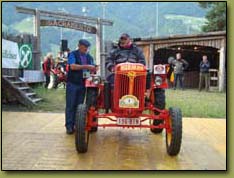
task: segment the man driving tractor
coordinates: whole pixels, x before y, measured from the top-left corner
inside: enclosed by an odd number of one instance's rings
[[[119,40],[118,47],[112,51],[111,51],[106,60],[106,67],[109,71],[113,73],[115,68],[115,65],[122,63],[128,62],[133,63],[140,63],[144,65],[146,64],[145,59],[145,58],[141,49],[139,48],[134,44],[132,42],[129,35],[126,33],[124,33],[120,36]],[[113,75],[112,76],[108,76],[107,80],[113,84],[113,82],[114,78],[112,77]]]

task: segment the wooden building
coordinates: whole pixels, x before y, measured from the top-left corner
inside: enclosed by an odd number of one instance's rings
[[[211,68],[217,71],[217,86],[219,91],[224,91],[226,88],[226,31],[221,31],[217,32],[212,32],[200,34],[190,35],[179,35],[166,37],[152,38],[143,38],[136,42],[137,45],[142,48],[147,61],[147,66],[151,69],[153,64],[160,63],[167,63],[168,57],[173,56],[178,52],[180,52],[183,58],[189,62],[189,67],[185,74],[185,80],[184,78],[185,87],[192,88],[197,88],[199,80],[199,64],[202,59],[202,55],[207,55],[209,60],[211,64]]]

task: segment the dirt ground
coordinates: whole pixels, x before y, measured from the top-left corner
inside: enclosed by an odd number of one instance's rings
[[[88,152],[84,154],[77,154],[74,142],[74,135],[68,135],[65,133],[64,120],[64,114],[58,113],[44,113],[22,112],[2,112],[2,166],[3,170],[226,170],[226,119],[183,118],[183,135],[181,153],[175,157],[168,156],[166,152],[165,133],[157,135],[153,134],[147,129],[133,129],[109,128],[107,129],[99,128],[98,132],[91,134],[90,139]]]

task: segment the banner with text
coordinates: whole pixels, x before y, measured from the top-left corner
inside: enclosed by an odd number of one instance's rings
[[[19,68],[20,57],[19,56],[19,51],[18,44],[14,42],[3,39],[2,40],[2,68],[10,68],[15,69]]]

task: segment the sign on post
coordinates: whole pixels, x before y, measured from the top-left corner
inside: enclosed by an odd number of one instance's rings
[[[93,34],[96,34],[96,30],[97,31],[95,27],[91,26],[86,24],[73,22],[69,21],[61,20],[46,20],[42,19],[41,21],[40,19],[40,26],[55,26],[60,27],[69,28],[85,32]]]
[[[19,44],[19,53],[20,59],[19,68],[28,69],[32,69],[32,44]]]

